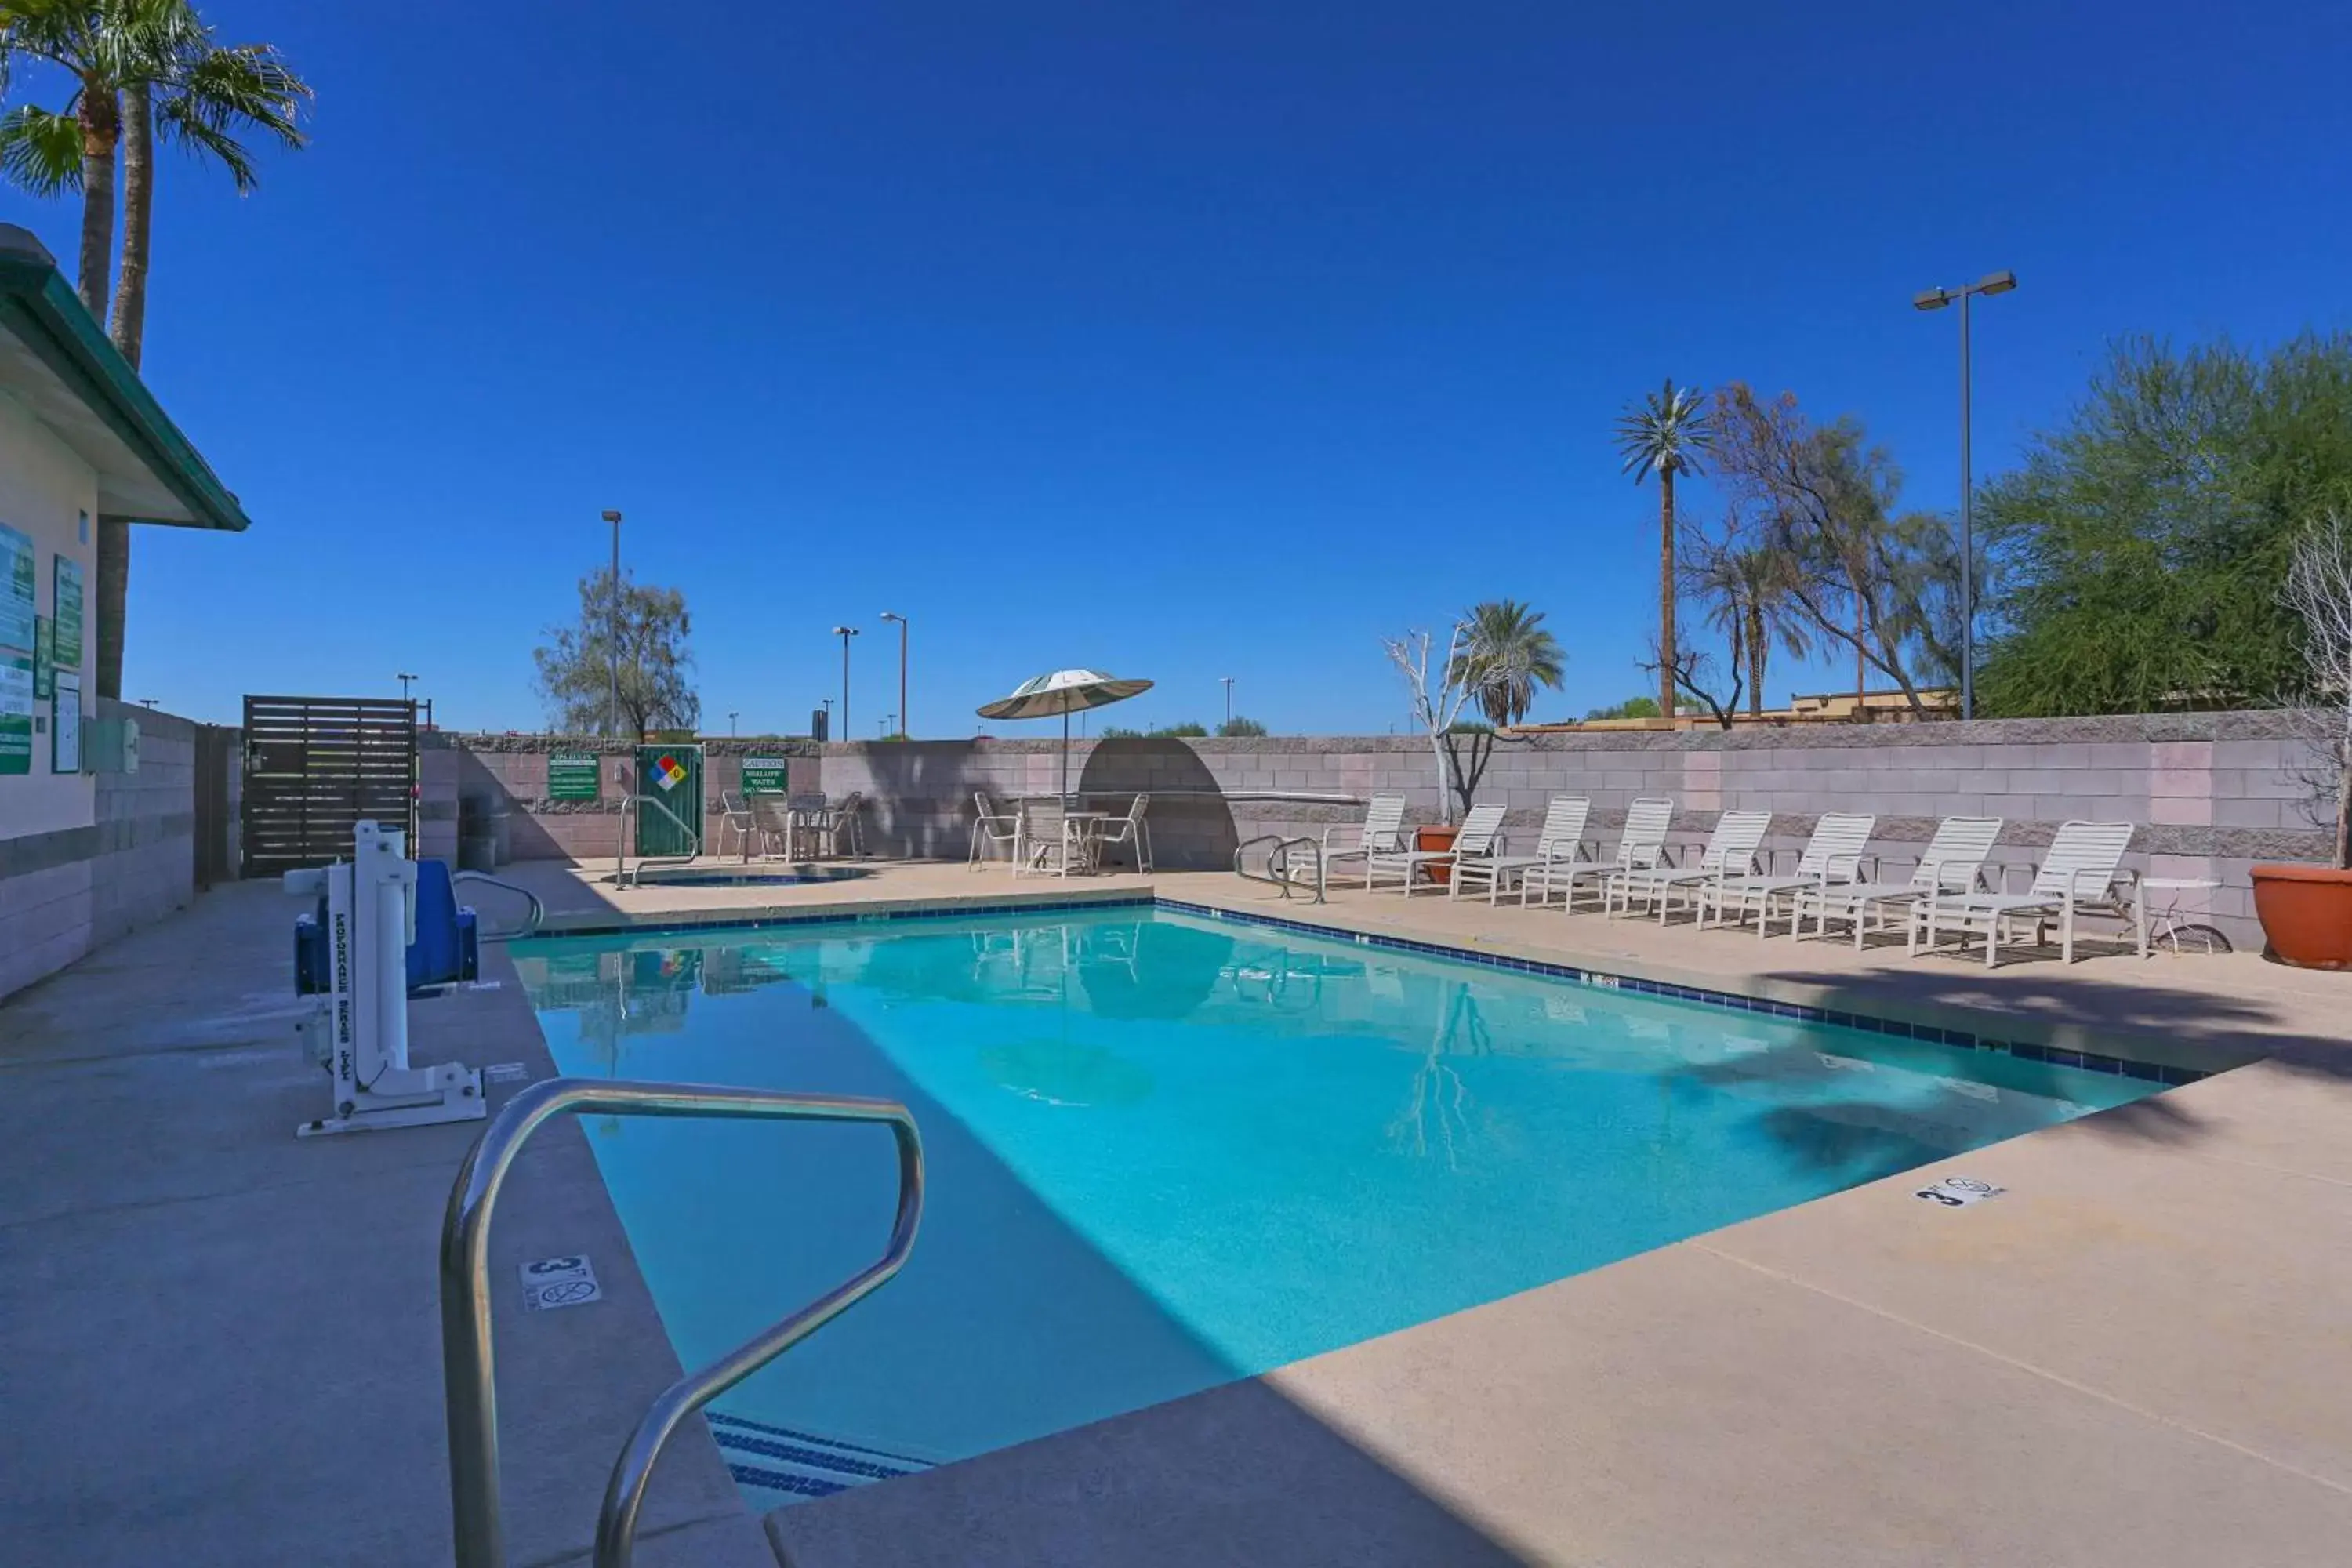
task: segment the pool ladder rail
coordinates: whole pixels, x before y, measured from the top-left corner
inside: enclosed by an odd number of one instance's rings
[[[541,900],[529,889],[479,871],[459,870],[452,874],[452,884],[475,883],[518,894],[527,900],[529,906],[523,925],[514,929],[480,931],[480,941],[506,941],[535,935],[543,922],[545,911]]]
[[[702,837],[657,797],[633,793],[622,796],[620,824],[616,837],[614,888],[635,886],[646,866],[689,866],[701,855]],[[626,850],[631,825],[638,819],[629,807],[638,804],[649,805],[674,824],[686,837],[690,852],[682,858],[675,856],[641,857],[634,869],[626,865]]]
[[[1245,841],[1235,849],[1234,872],[1244,879],[1276,886],[1286,901],[1294,889],[1312,891],[1314,904],[1326,903],[1326,865],[1321,841],[1312,837],[1265,835]],[[1246,861],[1251,850],[1268,846],[1263,871],[1249,870]]]
[[[445,1218],[440,1245],[439,1278],[456,1568],[508,1568],[501,1515],[496,1389],[488,1264],[489,1224],[500,1188],[520,1151],[540,1126],[562,1114],[883,1123],[890,1128],[897,1146],[899,1191],[887,1245],[877,1261],[711,1364],[681,1378],[654,1401],[616,1458],[600,1513],[593,1560],[595,1568],[629,1568],[645,1491],[664,1447],[681,1423],[892,1279],[905,1264],[919,1227],[924,1194],[924,1159],[916,1122],[905,1105],[888,1101],[714,1086],[560,1078],[530,1086],[515,1095],[493,1118],[460,1166]]]

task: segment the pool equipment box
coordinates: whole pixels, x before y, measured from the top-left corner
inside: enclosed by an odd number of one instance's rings
[[[299,1125],[299,1137],[482,1119],[486,1113],[480,1072],[457,1063],[412,1068],[408,1058],[406,954],[415,936],[417,866],[404,857],[405,834],[364,820],[354,826],[352,858],[327,868],[285,872],[282,886],[289,895],[323,900],[329,963],[328,984],[296,1026],[308,1059],[328,1069],[333,1084],[331,1116]]]

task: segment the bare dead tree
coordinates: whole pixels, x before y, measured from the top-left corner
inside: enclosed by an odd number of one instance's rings
[[[1435,771],[1442,822],[1451,825],[1459,769],[1449,752],[1448,734],[1474,693],[1475,682],[1460,655],[1465,628],[1457,622],[1450,629],[1445,654],[1433,677],[1429,664],[1433,647],[1432,634],[1423,630],[1409,631],[1400,637],[1382,637],[1383,649],[1401,672],[1411,692],[1412,715],[1429,734]]]
[[[2315,522],[2297,539],[2281,599],[2300,622],[2312,690],[2329,705],[2309,712],[2308,735],[2320,765],[2309,774],[2318,815],[2333,798],[2334,862],[2338,868],[2352,869],[2352,516],[2332,511]]]
[[[1676,689],[1702,705],[1721,729],[1732,730],[1744,689],[1741,672],[1747,664],[1741,632],[1735,627],[1731,635],[1730,658],[1731,681],[1727,695],[1718,695],[1714,687],[1712,658],[1685,647],[1677,648],[1671,663],[1661,658],[1657,638],[1651,638],[1649,658],[1639,665],[1643,670],[1667,676]]]

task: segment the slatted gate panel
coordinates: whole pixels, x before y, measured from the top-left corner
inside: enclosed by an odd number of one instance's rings
[[[416,711],[414,702],[396,699],[247,696],[244,708],[245,772],[241,814],[243,874],[247,878],[323,865],[350,855],[353,826],[364,819],[413,832],[417,782]]]

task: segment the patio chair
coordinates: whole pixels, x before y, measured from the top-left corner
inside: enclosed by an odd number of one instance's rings
[[[977,815],[971,832],[968,868],[976,868],[987,862],[991,847],[1001,847],[1009,861],[1017,858],[1022,823],[1016,810],[1009,813],[998,810],[984,791],[975,791],[974,795]]]
[[[1153,868],[1149,828],[1145,817],[1150,799],[1149,793],[1139,793],[1132,800],[1129,814],[1102,825],[1100,830],[1092,835],[1089,846],[1089,856],[1092,862],[1098,865],[1103,849],[1114,847],[1126,847],[1133,858],[1138,873],[1149,874]]]
[[[2030,919],[2036,946],[2042,945],[2049,922],[2054,916],[2061,931],[2063,962],[2074,963],[2075,915],[2085,909],[2123,916],[2128,913],[2112,891],[2124,874],[2120,863],[2136,832],[2135,824],[2068,821],[2060,826],[2028,892],[2021,894],[1937,890],[1914,903],[1906,948],[1911,954],[1936,948],[1942,930],[1959,935],[1964,951],[1967,933],[1980,929],[1985,934],[1985,967],[1994,967],[2003,931]]]
[[[761,858],[764,859],[778,858],[789,860],[798,858],[798,822],[796,815],[785,797],[772,795],[751,796],[749,805]]]
[[[745,804],[738,805],[733,795],[722,791],[719,800],[720,807],[716,854],[723,858],[727,853],[730,833],[740,842],[744,857],[749,859],[757,827],[747,798]]]
[[[1335,862],[1351,859],[1365,859],[1366,890],[1371,889],[1370,855],[1402,849],[1402,826],[1407,798],[1402,795],[1381,795],[1370,797],[1363,823],[1335,826],[1325,830],[1320,842],[1320,852],[1327,877]],[[1335,846],[1335,836],[1343,841]]]
[[[1796,906],[1801,893],[1833,883],[1849,884],[1860,880],[1860,866],[1875,824],[1874,814],[1829,814],[1821,815],[1791,875],[1729,876],[1706,889],[1700,923],[1705,924],[1710,908],[1718,927],[1729,912],[1741,924],[1749,910],[1756,911],[1759,942],[1768,933],[1774,902],[1786,895],[1790,912],[1792,936],[1796,930]]]
[[[1530,892],[1540,892],[1539,906],[1548,906],[1553,888],[1562,890],[1564,909],[1571,912],[1577,889],[1583,885],[1602,895],[1605,910],[1608,879],[1619,873],[1654,867],[1662,860],[1675,806],[1672,798],[1642,797],[1629,804],[1615,856],[1610,861],[1575,862],[1572,845],[1565,854],[1557,846],[1549,860],[1524,870],[1520,880],[1522,907],[1527,904]]]
[[[1758,852],[1772,818],[1769,812],[1727,811],[1721,814],[1696,864],[1684,867],[1659,865],[1614,872],[1604,886],[1604,914],[1609,914],[1612,897],[1620,913],[1630,913],[1635,898],[1642,898],[1655,908],[1658,923],[1664,925],[1677,891],[1688,900],[1695,915],[1703,920],[1707,888],[1729,877],[1752,875]]]
[[[826,807],[814,825],[814,834],[823,845],[823,853],[826,858],[838,858],[863,855],[862,817],[863,792],[852,791],[836,805]]]
[[[1373,889],[1375,876],[1393,873],[1399,877],[1402,892],[1409,899],[1417,874],[1442,865],[1452,865],[1460,855],[1481,856],[1490,854],[1506,808],[1500,805],[1473,806],[1457,831],[1453,847],[1444,850],[1397,849],[1370,852],[1367,858],[1367,890]]]
[[[1496,903],[1502,883],[1516,874],[1523,879],[1528,869],[1560,860],[1572,863],[1579,852],[1590,810],[1590,801],[1582,797],[1555,796],[1549,801],[1533,855],[1494,853],[1482,856],[1457,856],[1450,881],[1449,899],[1457,897],[1465,884],[1485,884],[1490,904]]]
[[[1014,874],[1051,872],[1066,878],[1076,848],[1074,828],[1077,826],[1067,819],[1064,802],[1057,797],[1050,800],[1025,800],[1019,803],[1020,819],[1019,858]]]
[[[1874,912],[1879,916],[1878,929],[1885,929],[1885,914],[1899,907],[1906,911],[1912,903],[1937,890],[1973,892],[2004,822],[1999,818],[1947,817],[1941,821],[1911,879],[1904,882],[1875,881],[1831,884],[1798,891],[1795,921],[1800,927],[1808,911],[1815,917],[1817,936],[1826,935],[1829,920],[1841,918],[1853,923],[1854,949],[1862,951]]]

